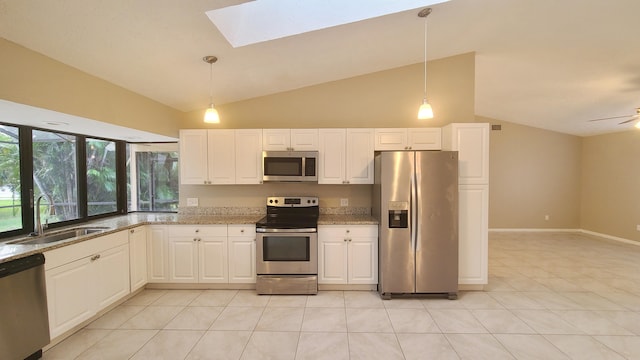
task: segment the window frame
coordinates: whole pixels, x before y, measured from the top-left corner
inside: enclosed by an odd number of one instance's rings
[[[8,231],[0,232],[0,239],[32,233],[34,226],[34,205],[33,158],[33,141],[32,136],[34,130],[67,135],[76,137],[76,152],[75,157],[76,165],[78,218],[49,224],[49,228],[57,228],[82,223],[93,220],[127,213],[126,172],[126,142],[122,140],[110,139],[97,136],[80,134],[64,131],[0,122],[1,125],[17,128],[18,132],[20,160],[20,189],[22,224],[22,228]],[[87,138],[115,142],[116,146],[116,211],[88,216],[87,185],[86,146]]]

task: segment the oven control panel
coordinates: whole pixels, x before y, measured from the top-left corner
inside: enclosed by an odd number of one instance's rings
[[[307,207],[318,206],[318,197],[300,196],[302,197],[267,197],[267,206],[286,207]]]

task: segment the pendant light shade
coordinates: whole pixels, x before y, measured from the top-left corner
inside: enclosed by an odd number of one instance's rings
[[[427,101],[425,97],[422,104],[419,109],[418,114],[418,119],[430,119],[434,117],[433,110],[431,106]]]
[[[434,116],[433,110],[431,106],[427,100],[427,52],[427,23],[426,19],[428,15],[432,12],[432,8],[426,8],[421,10],[418,14],[419,17],[424,18],[424,94],[423,101],[419,109],[418,114],[418,119],[422,120],[425,119],[432,119]]]
[[[204,118],[204,123],[216,123],[214,124],[220,123],[220,120],[218,112],[215,108],[213,102],[212,98],[213,88],[212,67],[214,63],[218,60],[216,56],[205,56],[202,60],[210,64],[210,103],[209,107],[206,111]]]
[[[206,123],[220,123],[220,120],[218,112],[215,108],[213,104],[212,103],[208,109],[207,109],[205,114],[204,121]]]

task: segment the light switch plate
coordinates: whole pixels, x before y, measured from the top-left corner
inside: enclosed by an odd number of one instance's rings
[[[198,198],[187,198],[187,206],[194,207],[198,206]]]

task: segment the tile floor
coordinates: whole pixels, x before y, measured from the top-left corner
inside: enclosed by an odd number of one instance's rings
[[[375,292],[341,291],[320,292],[317,296],[258,296],[251,290],[146,290],[100,318],[45,353],[45,359],[418,359],[640,359],[640,247],[569,233],[490,233],[490,282],[483,292],[461,292],[459,300],[431,299],[397,299],[382,301]]]

